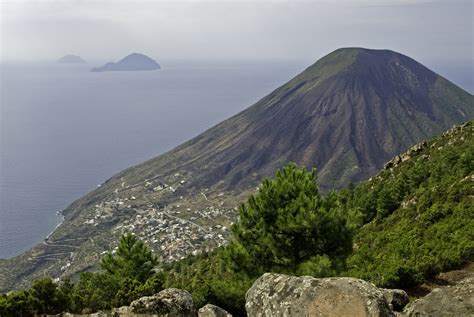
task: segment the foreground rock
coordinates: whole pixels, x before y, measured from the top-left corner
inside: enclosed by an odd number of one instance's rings
[[[474,316],[474,275],[471,276],[459,282],[454,286],[446,286],[441,288],[437,288],[423,298],[419,299],[405,309],[404,316]]]
[[[328,278],[296,277],[271,273],[266,273],[256,281],[246,294],[246,308],[248,316],[284,316],[288,317],[315,316],[349,316],[353,317],[378,316],[395,316],[384,296],[384,292],[372,284],[362,280],[353,278]]]
[[[162,291],[155,295],[143,297],[130,303],[130,313],[140,314],[163,315],[168,317],[197,316],[196,312],[194,308],[193,300],[191,295],[188,291],[173,288],[169,288]]]
[[[198,310],[198,317],[231,317],[233,316],[223,309],[217,306],[210,304],[208,304]]]

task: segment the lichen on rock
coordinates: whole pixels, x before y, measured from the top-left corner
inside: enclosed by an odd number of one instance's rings
[[[307,276],[299,277],[270,273],[264,273],[253,285],[246,294],[246,308],[248,316],[283,316],[287,317],[320,316],[349,316],[353,317],[384,316],[395,316],[384,296],[384,292],[371,283],[359,279],[342,277],[334,278],[315,278]]]
[[[172,288],[162,290],[162,291],[152,296],[146,296],[134,301],[130,305],[130,309],[132,313],[147,314],[152,314],[172,317],[193,316],[197,316],[191,294],[184,290]]]

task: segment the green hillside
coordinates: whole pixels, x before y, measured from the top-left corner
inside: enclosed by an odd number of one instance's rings
[[[345,265],[335,262],[319,262],[312,266],[306,266],[304,272],[298,271],[298,263],[291,263],[274,271],[297,274],[302,273],[317,276],[352,276],[362,278],[384,287],[403,288],[421,283],[430,277],[473,260],[474,251],[474,158],[474,120],[448,131],[428,142],[423,142],[387,163],[383,171],[369,181],[324,196],[324,204],[328,209],[344,211],[348,228],[353,229],[353,251],[345,260]],[[214,253],[176,263],[167,273],[166,285],[189,289],[199,299],[213,302],[235,312],[242,311],[245,292],[260,272],[229,268],[226,250],[220,249]]]
[[[428,143],[397,157],[387,164],[387,168],[372,180],[361,185],[352,190],[344,190],[341,197],[347,197],[347,207],[352,216],[360,212],[367,224],[362,226],[355,235],[353,255],[348,259],[348,274],[370,280],[379,285],[390,287],[403,287],[423,282],[427,278],[445,270],[450,269],[472,259],[474,250],[474,127],[472,122],[452,129]]]
[[[462,265],[473,260],[474,250],[474,120],[453,128],[428,142],[419,143],[387,163],[379,174],[366,182],[321,196],[318,191],[315,170],[308,171],[291,162],[273,178],[264,180],[257,191],[239,208],[240,218],[233,226],[230,243],[211,252],[192,257],[170,264],[161,263],[157,274],[151,270],[158,259],[145,244],[132,234],[121,237],[117,252],[108,253],[101,260],[102,273],[83,273],[75,284],[66,281],[58,285],[49,279],[37,280],[31,289],[0,296],[0,314],[7,316],[29,316],[33,313],[55,313],[67,310],[75,312],[91,312],[126,305],[138,297],[153,294],[164,288],[176,287],[190,291],[198,308],[209,302],[220,306],[237,316],[245,314],[245,294],[254,281],[264,272],[276,272],[319,277],[334,276],[352,276],[362,278],[384,287],[403,288],[419,284],[436,274]]]

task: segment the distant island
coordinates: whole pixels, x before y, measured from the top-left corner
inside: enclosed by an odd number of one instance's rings
[[[94,68],[90,71],[94,72],[115,71],[134,71],[155,70],[160,69],[160,65],[156,61],[149,57],[145,55],[137,53],[132,53],[116,63],[110,62],[102,66],[103,67]]]
[[[87,63],[86,61],[79,56],[70,54],[68,54],[57,60],[57,63],[66,64],[83,64]]]

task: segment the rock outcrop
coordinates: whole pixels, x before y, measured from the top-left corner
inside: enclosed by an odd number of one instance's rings
[[[386,163],[384,165],[384,169],[390,169],[396,167],[401,163],[410,160],[412,155],[420,152],[425,148],[427,147],[427,143],[428,142],[424,141],[422,142],[417,144],[413,146],[407,151],[399,155],[397,155],[392,159]]]
[[[395,313],[391,310],[382,290],[370,283],[359,279],[351,278],[329,278],[297,277],[271,273],[266,273],[256,281],[246,294],[246,309],[248,316],[284,316],[288,317],[317,316],[349,316],[353,317],[366,316],[395,316]]]
[[[257,279],[246,295],[246,310],[249,317],[263,316],[268,317],[276,317],[280,316],[291,317],[317,316],[334,317],[370,317],[407,317],[430,316],[436,317],[453,316],[474,316],[474,273],[470,271],[452,271],[458,276],[462,273],[462,278],[447,278],[449,285],[437,288],[430,293],[405,307],[409,300],[407,293],[403,290],[378,288],[373,284],[360,279],[343,277],[323,278],[315,278],[307,276],[300,277],[271,273],[266,273]],[[190,317],[233,317],[227,311],[215,305],[207,304],[196,312],[191,295],[185,290],[171,288],[166,289],[155,295],[141,298],[124,307],[116,308],[110,312],[99,312],[87,315],[77,315],[66,313],[55,315],[59,317],[139,317],[143,316]]]
[[[474,316],[474,274],[452,286],[446,286],[441,288],[437,288],[424,297],[414,302],[406,308],[403,315],[406,316],[430,316],[434,317],[439,316]]]
[[[157,295],[143,297],[130,303],[130,313],[141,314],[162,315],[168,317],[197,316],[191,294],[184,290],[171,288],[160,291]]]
[[[198,313],[198,317],[231,317],[233,316],[223,309],[217,306],[210,304],[208,304],[199,309]]]

